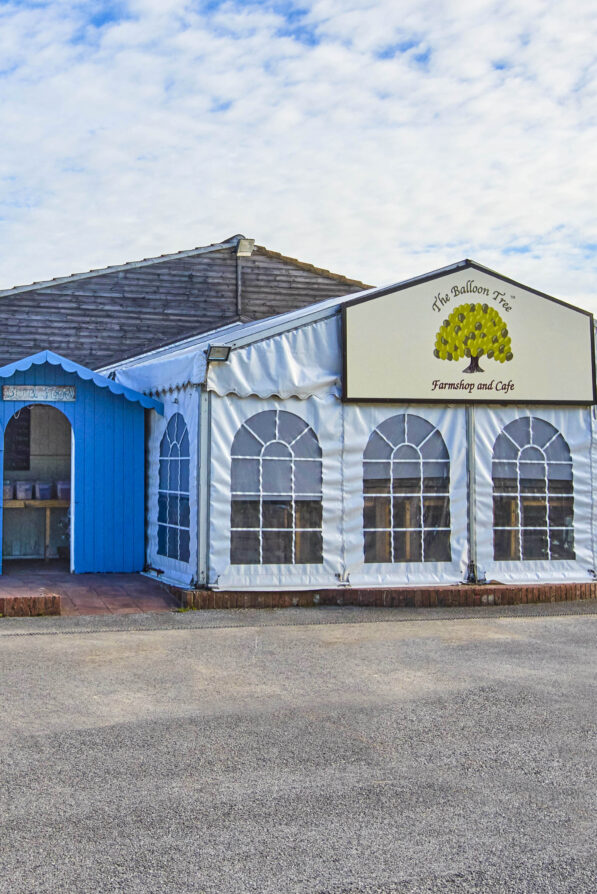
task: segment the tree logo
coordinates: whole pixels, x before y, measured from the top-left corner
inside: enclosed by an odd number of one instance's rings
[[[469,373],[483,372],[478,360],[483,356],[501,363],[512,360],[511,339],[506,325],[497,311],[485,304],[475,303],[467,303],[456,307],[442,324],[436,336],[434,354],[437,359],[455,361],[465,357],[470,358],[470,363],[462,372]]]

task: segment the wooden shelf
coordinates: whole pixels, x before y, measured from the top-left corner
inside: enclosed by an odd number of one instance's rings
[[[5,500],[2,508],[9,509],[36,508],[42,509],[63,508],[68,508],[70,505],[70,501],[66,500],[50,499],[52,500],[38,500],[34,499],[28,500],[13,500]]]

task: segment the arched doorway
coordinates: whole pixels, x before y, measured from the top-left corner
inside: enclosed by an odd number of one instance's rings
[[[40,562],[50,562],[67,570],[73,570],[71,499],[72,437],[71,424],[65,415],[54,406],[40,403],[24,406],[15,412],[6,425],[4,437],[2,552],[6,570]]]

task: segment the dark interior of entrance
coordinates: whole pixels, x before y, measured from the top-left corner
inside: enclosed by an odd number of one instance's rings
[[[3,557],[6,562],[18,560],[55,562],[70,563],[71,443],[71,426],[66,417],[56,408],[45,405],[33,405],[21,409],[8,421],[4,440],[3,511]]]

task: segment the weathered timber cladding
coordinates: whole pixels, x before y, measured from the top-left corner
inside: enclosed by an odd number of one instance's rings
[[[232,248],[183,257],[173,257],[140,266],[131,265],[118,271],[108,271],[84,278],[74,277],[63,282],[5,292],[0,297],[0,366],[41,350],[49,349],[94,369],[237,320],[236,251]],[[322,300],[362,289],[362,284],[257,247],[253,256],[242,260],[242,319],[257,319],[284,312]]]

